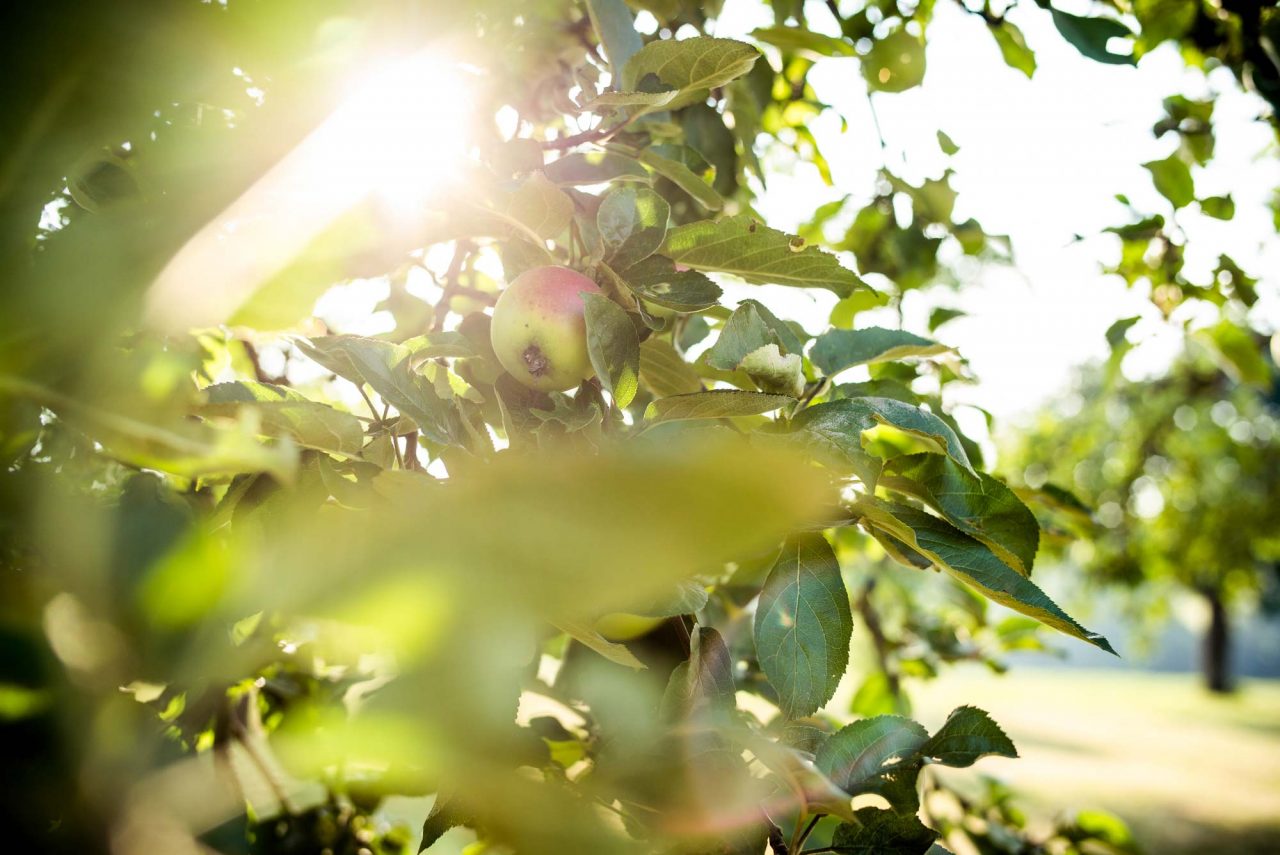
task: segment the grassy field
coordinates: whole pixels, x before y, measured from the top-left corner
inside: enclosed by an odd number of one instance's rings
[[[1103,808],[1126,818],[1149,853],[1227,853],[1243,855],[1280,853],[1280,681],[1248,682],[1236,695],[1217,699],[1202,690],[1193,675],[1019,669],[1002,678],[977,668],[957,671],[933,683],[912,688],[916,717],[933,730],[953,707],[967,703],[984,707],[1010,733],[1022,755],[1019,759],[990,758],[980,761],[975,770],[1007,780],[1024,796],[1021,803],[1032,817],[1046,818],[1063,809]]]

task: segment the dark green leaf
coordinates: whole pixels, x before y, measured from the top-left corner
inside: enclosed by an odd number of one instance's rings
[[[883,527],[890,534],[932,560],[940,567],[994,601],[1113,654],[1114,650],[1105,638],[1084,628],[1068,615],[1037,586],[1004,563],[984,544],[956,529],[944,520],[912,507],[860,500],[854,510],[878,505],[892,517],[892,521],[868,517],[872,526]]]
[[[677,270],[673,261],[665,256],[651,255],[641,262],[618,272],[618,277],[637,296],[651,303],[683,313],[701,311],[715,305],[722,294],[721,288],[703,274],[694,270]]]
[[[969,767],[981,757],[993,755],[1015,758],[1019,756],[1013,743],[1000,727],[983,710],[970,706],[962,706],[953,711],[942,726],[918,752],[928,761],[954,767]]]
[[[422,837],[418,851],[420,853],[434,845],[446,832],[455,827],[469,824],[474,821],[469,812],[459,806],[456,798],[444,793],[438,793],[423,826]]]
[[[754,623],[754,639],[760,666],[777,692],[779,707],[787,719],[810,715],[831,699],[848,663],[852,618],[847,594],[836,557],[823,535],[809,532],[788,539],[761,592]]]
[[[1128,347],[1127,333],[1133,326],[1141,320],[1141,316],[1134,316],[1118,320],[1109,326],[1105,333],[1105,337],[1112,351]]]
[[[635,326],[622,308],[604,295],[583,292],[588,351],[596,375],[612,394],[619,408],[628,406],[638,390],[640,363],[639,341]]]
[[[817,248],[805,245],[802,239],[764,226],[748,216],[742,215],[718,221],[698,221],[669,231],[663,252],[676,261],[697,270],[729,273],[755,284],[776,284],[800,287],[822,287],[844,298],[858,288],[868,288],[856,274],[840,265],[836,257]]]
[[[951,427],[935,415],[903,401],[879,397],[862,397],[844,399],[816,405],[805,409],[792,420],[792,430],[806,430],[829,439],[833,448],[839,447],[850,449],[860,446],[860,434],[879,424],[885,424],[916,436],[934,445],[968,470],[973,471],[973,466],[959,438]]]
[[[833,329],[818,336],[810,353],[811,360],[824,374],[831,376],[853,366],[878,362],[930,356],[954,350],[937,342],[902,330],[871,327],[859,330]]]
[[[883,715],[851,723],[835,733],[822,745],[815,758],[815,763],[831,780],[851,795],[882,792],[887,786],[892,789],[895,782],[888,780],[903,772],[914,782],[913,768],[918,750],[928,741],[928,733],[920,724],[908,718],[892,715]]]
[[[616,270],[624,269],[650,256],[661,246],[666,234],[670,208],[666,200],[650,189],[642,187],[622,186],[611,190],[601,202],[597,214],[597,227],[606,249],[606,258]]]
[[[705,716],[728,721],[736,708],[736,700],[732,656],[721,635],[712,627],[698,626],[691,633],[689,659],[673,673],[662,702],[663,716],[671,721]]]
[[[1137,60],[1130,54],[1120,54],[1109,52],[1108,41],[1113,38],[1130,39],[1133,34],[1126,25],[1114,19],[1095,17],[1080,17],[1051,8],[1053,22],[1063,37],[1085,56],[1096,61],[1109,64],[1135,65]]]
[[[891,811],[874,808],[864,808],[856,811],[857,823],[844,823],[837,827],[832,838],[833,851],[839,855],[927,855],[938,836],[937,832],[923,825],[916,815],[904,815]]]
[[[1039,544],[1039,526],[1033,514],[1011,489],[983,471],[975,473],[943,455],[924,453],[895,458],[885,465],[880,481],[884,486],[918,498],[943,515],[960,530],[982,542],[1006,563],[1024,575],[1030,575]]]

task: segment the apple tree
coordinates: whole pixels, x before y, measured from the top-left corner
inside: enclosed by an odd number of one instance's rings
[[[773,228],[753,205],[779,150],[825,169],[809,120],[826,109],[806,77],[818,56],[847,56],[877,97],[920,84],[933,3],[770,4],[775,24],[730,38],[716,34],[721,4],[637,3],[652,27],[621,1],[446,4],[28,3],[11,10],[0,180],[1,571],[0,748],[5,759],[6,832],[19,848],[50,852],[402,852],[431,847],[457,825],[477,835],[476,852],[925,852],[986,833],[928,808],[942,786],[929,772],[1017,751],[984,711],[964,705],[932,731],[902,714],[903,632],[925,642],[925,665],[996,656],[1025,639],[1027,624],[987,626],[986,601],[1105,651],[1111,645],[1066,614],[1031,578],[1041,533],[1032,512],[995,476],[946,408],[945,387],[970,379],[964,360],[942,341],[896,328],[854,324],[856,315],[941,279],[956,253],[997,260],[1005,247],[972,219],[956,223],[948,177],[909,181],[888,171],[841,240],[827,240],[845,203],[819,210],[798,236]],[[859,719],[845,725],[822,712],[839,691],[857,622],[875,638],[882,670],[852,676]],[[1098,60],[1121,23],[1045,7],[1064,36]],[[372,279],[381,283],[376,328],[345,326],[325,301]],[[1014,25],[985,6],[979,13],[1009,63],[1026,74],[1034,62]],[[817,291],[832,307],[829,328],[812,330],[782,308]],[[420,830],[407,826],[402,796],[433,796]],[[1068,846],[1107,835],[1084,822],[1054,832]],[[927,615],[912,591],[947,591],[953,605]],[[883,615],[897,577],[904,617]],[[987,820],[1017,826],[998,797]]]

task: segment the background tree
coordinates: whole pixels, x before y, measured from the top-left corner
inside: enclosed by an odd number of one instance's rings
[[[1230,611],[1243,599],[1274,609],[1278,556],[1276,499],[1280,492],[1280,439],[1277,435],[1277,402],[1272,389],[1241,381],[1233,363],[1222,360],[1222,338],[1238,335],[1239,354],[1249,355],[1256,377],[1267,378],[1274,369],[1260,359],[1255,341],[1238,328],[1219,326],[1188,339],[1186,351],[1166,375],[1134,382],[1119,376],[1115,365],[1129,346],[1122,342],[1110,364],[1086,371],[1077,392],[1078,410],[1066,413],[1066,404],[1046,410],[1028,431],[1019,434],[1009,446],[1009,471],[1020,471],[1030,488],[1039,490],[1060,531],[1085,534],[1087,546],[1066,550],[1100,582],[1128,585],[1172,581],[1203,597],[1209,617],[1203,644],[1202,674],[1210,691],[1230,690]],[[1093,510],[1092,517],[1054,485],[1069,489]]]

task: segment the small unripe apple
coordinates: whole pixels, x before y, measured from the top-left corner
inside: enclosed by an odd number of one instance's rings
[[[574,387],[593,373],[587,347],[583,292],[599,293],[600,289],[591,279],[566,267],[547,266],[528,270],[516,277],[501,294],[493,310],[491,341],[498,360],[505,370],[524,386],[543,391],[562,391]]]
[[[649,633],[660,625],[664,620],[663,618],[642,616],[626,613],[617,612],[607,614],[599,618],[595,624],[595,630],[608,640],[618,642],[631,641]]]

